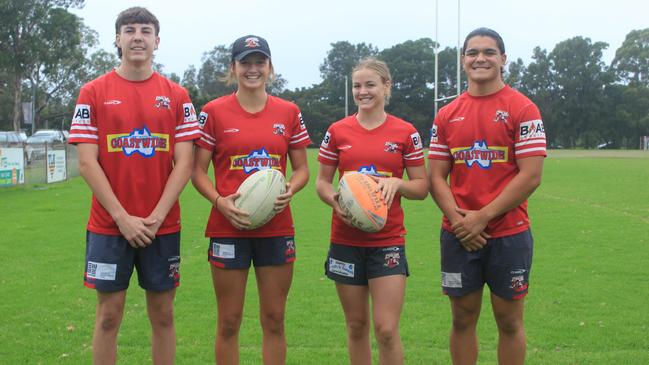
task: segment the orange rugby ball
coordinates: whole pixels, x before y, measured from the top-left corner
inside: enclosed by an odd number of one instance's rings
[[[349,172],[344,174],[339,183],[339,197],[338,202],[341,207],[351,218],[353,226],[366,232],[379,232],[385,225],[387,220],[388,210],[387,206],[380,196],[380,191],[377,191],[377,182],[367,175],[359,172]]]

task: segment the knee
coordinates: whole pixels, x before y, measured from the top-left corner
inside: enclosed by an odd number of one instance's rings
[[[383,323],[375,323],[375,328],[374,330],[376,339],[379,344],[383,346],[392,346],[395,342],[399,340],[399,329],[397,323],[393,324]]]
[[[97,326],[101,331],[106,332],[116,332],[119,328],[122,318],[122,313],[123,313],[121,308],[115,308],[110,310],[104,310],[100,311],[97,315]]]
[[[261,323],[263,330],[267,333],[278,335],[283,335],[284,331],[284,322],[285,318],[284,313],[280,312],[271,312],[269,313],[263,313],[261,316]]]
[[[173,327],[174,323],[173,314],[173,309],[169,309],[165,310],[159,310],[154,313],[150,313],[150,319],[151,323],[154,328],[166,328]]]
[[[478,313],[466,313],[461,315],[456,315],[458,314],[453,315],[452,324],[454,330],[458,332],[470,331],[475,329],[477,324],[478,318]]]
[[[218,331],[219,335],[223,337],[228,338],[234,337],[238,335],[242,319],[242,313],[237,313],[235,314],[221,315],[220,313],[218,316]]]
[[[523,322],[517,318],[507,317],[503,318],[497,318],[496,321],[498,328],[500,334],[507,336],[515,336],[523,331]]]
[[[369,331],[369,325],[368,321],[364,320],[348,320],[347,323],[348,335],[351,340],[358,340],[366,337]]]

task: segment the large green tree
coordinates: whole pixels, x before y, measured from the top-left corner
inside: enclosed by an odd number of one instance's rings
[[[412,123],[422,134],[429,129],[432,123],[434,108],[434,64],[435,60],[434,43],[430,38],[424,38],[413,41],[407,41],[386,49],[380,52],[379,58],[386,62],[391,70],[392,82],[392,98],[386,109],[391,113]],[[449,72],[443,72],[443,77],[446,85],[451,78]],[[443,63],[443,69],[448,70],[450,66]]]
[[[20,129],[20,121],[23,84],[24,80],[29,79],[34,82],[32,87],[36,89],[36,77],[56,78],[54,69],[62,63],[69,62],[68,52],[77,47],[81,41],[80,32],[81,21],[66,10],[71,7],[83,7],[84,0],[0,0],[0,67],[11,77],[13,96],[13,102],[12,123],[15,130]]]
[[[339,119],[344,116],[345,94],[345,80],[347,77],[348,101],[348,105],[354,105],[349,90],[351,90],[351,72],[354,66],[361,60],[368,57],[378,55],[378,49],[373,45],[364,43],[352,44],[346,41],[336,42],[331,44],[331,48],[319,69],[323,80],[320,89],[322,93],[321,98],[331,105],[339,105],[342,113],[338,113],[334,119]]]
[[[612,63],[612,67],[619,78],[626,83],[633,85],[649,86],[649,28],[639,30],[633,30],[627,35],[621,47],[617,49],[615,58]]]
[[[558,43],[548,57],[552,66],[556,87],[552,94],[554,106],[558,112],[555,116],[557,119],[556,132],[567,139],[567,144],[571,147],[592,147],[607,139],[601,132],[601,127],[607,122],[604,117],[607,111],[604,95],[604,86],[612,82],[612,77],[602,59],[603,50],[607,48],[609,44],[602,42],[593,42],[589,39],[578,36]]]
[[[528,66],[521,70],[520,81],[513,84],[516,88],[531,99],[537,106],[540,110],[545,128],[548,146],[553,147],[562,146],[568,142],[559,138],[560,123],[562,122],[557,116],[557,111],[554,104],[559,100],[555,97],[556,85],[555,76],[547,51],[537,46],[533,50],[532,61]]]

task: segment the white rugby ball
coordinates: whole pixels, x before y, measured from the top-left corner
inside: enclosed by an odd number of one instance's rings
[[[235,207],[249,213],[249,219],[252,224],[245,229],[251,230],[261,227],[273,218],[277,212],[274,210],[275,202],[278,196],[286,192],[286,185],[285,178],[280,171],[273,169],[268,169],[264,170],[260,170],[247,177],[239,187],[237,191],[240,195],[235,201]]]
[[[354,227],[367,232],[377,232],[384,228],[387,221],[388,210],[387,206],[380,196],[381,192],[377,191],[377,182],[367,175],[359,172],[348,172],[340,179],[339,186],[339,197],[338,201],[343,211],[351,217],[351,221]]]

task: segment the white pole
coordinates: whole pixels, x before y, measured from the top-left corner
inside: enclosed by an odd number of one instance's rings
[[[347,116],[349,115],[348,110],[348,77],[349,76],[345,75],[345,116]]]
[[[461,79],[460,70],[461,64],[460,66],[461,53],[460,46],[461,42],[460,27],[460,0],[458,0],[458,26],[457,31],[458,29],[457,51],[457,91],[456,95],[460,96],[461,88]]]
[[[438,47],[438,0],[435,0],[435,35],[434,52],[435,56],[434,69],[435,78],[434,85],[434,116],[436,117],[438,110]]]

